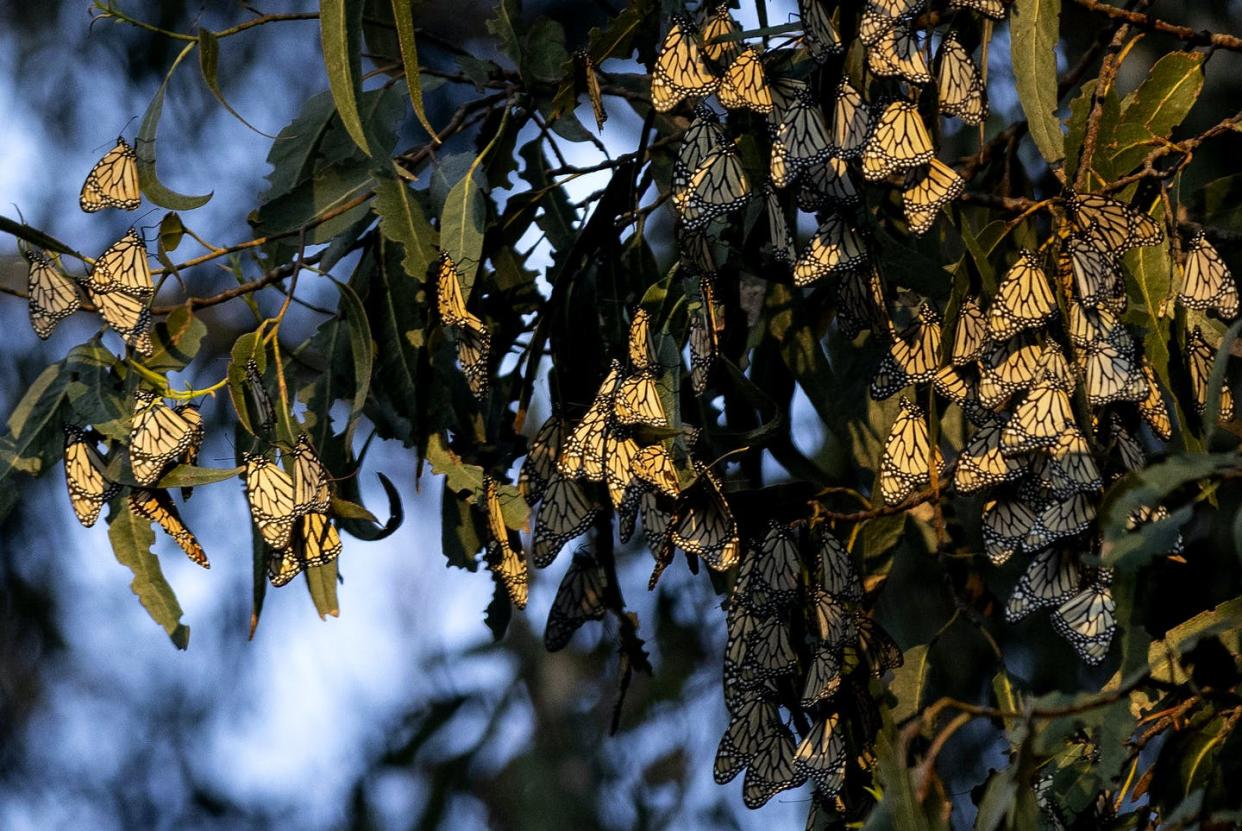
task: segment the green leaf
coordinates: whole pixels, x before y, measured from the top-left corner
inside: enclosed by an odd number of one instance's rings
[[[919,644],[905,651],[903,665],[895,670],[888,690],[897,698],[897,704],[891,708],[891,718],[898,725],[921,710],[930,665],[928,659],[929,644]]]
[[[130,587],[152,619],[164,629],[178,649],[186,649],[191,629],[181,622],[182,610],[172,589],[164,577],[157,558],[150,550],[156,538],[149,522],[134,515],[130,510],[127,501],[122,501],[120,510],[112,517],[108,530],[108,536],[117,560],[134,574]]]
[[[266,361],[265,350],[253,331],[242,335],[238,338],[231,350],[227,374],[229,395],[240,423],[245,430],[254,436],[258,435],[258,426],[251,417],[249,409],[250,403],[246,385],[246,364],[251,358],[255,360],[261,373],[264,369]]]
[[[448,565],[474,572],[478,570],[479,564],[475,555],[483,546],[483,536],[476,524],[476,513],[465,500],[456,495],[446,480],[441,496],[441,548]]]
[[[305,102],[296,118],[282,129],[272,144],[266,160],[273,168],[268,175],[269,187],[263,199],[269,201],[292,190],[297,184],[309,178],[313,172],[315,158],[323,138],[332,122],[332,118],[336,111],[330,93],[325,92],[312,97]]]
[[[60,433],[61,420],[58,416],[65,397],[70,375],[64,371],[64,361],[46,367],[27,389],[8,419],[8,432],[0,438],[0,483],[16,470],[37,476],[63,454],[63,437]]]
[[[343,206],[369,192],[372,186],[371,165],[364,161],[347,160],[318,170],[312,179],[303,180],[289,191],[277,196],[260,207],[257,213],[252,215],[257,231],[269,235],[288,233],[298,231],[316,221],[316,225],[307,230],[306,239],[307,244],[327,243],[367,214],[370,207],[363,201],[323,222],[318,221],[325,213],[342,210]]]
[[[420,123],[431,137],[436,137],[436,131],[428,119],[425,110],[413,16],[411,0],[392,0],[392,7],[408,89],[414,112]]]
[[[524,39],[524,49],[522,57],[522,77],[529,82],[557,83],[566,76],[570,61],[565,45],[565,33],[561,24],[543,16],[531,26]]]
[[[120,364],[116,356],[96,340],[72,348],[65,361],[65,370],[70,379],[66,392],[75,423],[92,426],[107,437],[124,442],[128,440],[131,409],[126,397],[123,383],[117,371]]]
[[[867,831],[946,831],[948,826],[944,818],[949,812],[936,796],[934,787],[929,790],[927,803],[919,801],[918,787],[906,762],[907,749],[890,722],[877,734],[875,750],[877,779],[882,787],[882,798],[869,815],[863,828]]]
[[[469,297],[482,252],[486,211],[481,183],[475,172],[478,158],[464,176],[453,185],[446,198],[440,221],[440,245],[456,263],[462,275],[462,290],[465,297]]]
[[[193,315],[188,306],[179,306],[153,327],[154,353],[142,363],[148,368],[159,373],[178,371],[186,367],[199,351],[203,340],[207,333],[207,325]]]
[[[1056,49],[1059,37],[1060,0],[1015,0],[1010,12],[1011,46],[1011,59],[1020,103],[1027,118],[1030,133],[1041,155],[1052,165],[1065,159],[1064,141],[1058,116]]]
[[[371,395],[376,405],[368,414],[381,437],[398,439],[407,445],[416,445],[421,451],[437,396],[445,393],[422,383],[426,368],[426,346],[429,305],[422,283],[401,266],[394,246],[381,241],[378,266],[372,272],[364,301],[377,343],[375,377]]]
[[[148,199],[159,206],[175,211],[189,211],[205,204],[212,198],[213,192],[202,195],[185,195],[167,188],[158,178],[156,163],[156,138],[167,86],[177,66],[195,44],[191,42],[176,58],[150,103],[142,119],[137,136],[135,149],[141,190]]]
[[[1174,511],[1166,518],[1140,525],[1107,549],[1107,554],[1102,554],[1101,559],[1105,564],[1121,571],[1136,571],[1158,556],[1163,556],[1175,549],[1181,538],[1181,529],[1193,516],[1193,506],[1187,505]]]
[[[1144,82],[1120,103],[1124,122],[1144,125],[1154,135],[1167,138],[1185,118],[1196,101],[1203,85],[1202,65],[1206,54],[1198,52],[1173,52],[1165,55],[1153,65]]]
[[[1094,98],[1096,83],[1094,79],[1083,84],[1078,95],[1070,103],[1070,114],[1066,144],[1066,173],[1071,182],[1076,178],[1087,120]],[[1120,101],[1114,88],[1109,89],[1101,102],[1100,127],[1096,147],[1108,147],[1112,142],[1113,127],[1120,122]],[[1089,189],[1114,178],[1110,172],[1109,159],[1105,153],[1096,152],[1093,157],[1091,165],[1096,181],[1088,180],[1087,185]]]
[[[198,34],[199,67],[204,83],[212,94],[225,110],[252,131],[268,138],[276,138],[252,125],[227,101],[219,84],[218,77],[219,51],[219,42],[214,33],[207,29],[200,27]]]
[[[158,242],[159,250],[166,253],[173,251],[178,247],[185,233],[185,228],[177,212],[168,212],[161,220],[159,228]]]
[[[1242,331],[1242,319],[1232,324],[1220,340],[1212,370],[1208,382],[1206,404],[1203,419],[1207,434],[1206,443],[1210,446],[1212,438],[1219,428],[1219,420],[1222,388],[1226,382],[1226,371],[1233,344]]]
[[[324,565],[311,567],[304,572],[309,592],[317,612],[324,621],[328,616],[339,617],[340,613],[337,589],[338,561],[334,560]]]
[[[434,435],[428,440],[427,457],[434,473],[445,475],[445,488],[459,495],[468,495],[471,500],[477,503],[482,497],[483,467],[464,463],[460,456],[447,447],[440,435]],[[498,498],[501,504],[506,526],[515,530],[521,530],[526,527],[531,509],[512,484],[500,484],[497,489]]]
[[[388,537],[400,527],[404,518],[404,511],[399,493],[391,481],[382,472],[377,474],[389,502],[389,518],[383,525],[363,506],[333,498],[333,513],[337,518],[340,529],[359,539],[367,541],[376,541]]]
[[[365,309],[356,292],[345,283],[333,280],[341,294],[341,303],[348,329],[353,366],[355,386],[349,422],[345,432],[347,446],[358,418],[362,413],[370,388],[371,378],[375,357],[374,347]]]
[[[1148,662],[1152,670],[1154,680],[1172,683],[1180,682],[1175,664],[1170,665],[1170,659],[1188,652],[1198,643],[1205,638],[1227,635],[1237,638],[1242,629],[1242,596],[1219,604],[1213,608],[1202,612],[1168,630],[1163,639],[1153,641],[1149,649]]]
[[[321,0],[320,7],[321,42],[330,90],[338,112],[345,128],[355,143],[368,157],[371,153],[358,108],[361,72],[360,43],[364,0]]]
[[[380,232],[388,239],[399,244],[405,253],[402,265],[406,274],[420,283],[425,280],[431,263],[437,258],[438,235],[428,222],[410,187],[402,180],[395,177],[377,176],[375,180],[375,197],[372,208],[378,216]]]
[[[160,488],[193,487],[215,483],[235,478],[243,473],[244,467],[225,468],[205,467],[181,464],[171,469],[160,478],[158,484]]]
[[[520,65],[521,58],[520,39],[518,29],[519,5],[518,0],[501,0],[496,5],[496,15],[487,21],[486,26],[488,31],[496,37],[498,50],[510,59],[515,67]]]

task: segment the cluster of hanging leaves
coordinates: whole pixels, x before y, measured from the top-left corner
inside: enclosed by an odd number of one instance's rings
[[[0,479],[49,472],[62,457],[72,511],[89,528],[107,510],[108,537],[149,614],[183,647],[190,633],[153,549],[152,522],[203,568],[212,544],[183,523],[173,493],[240,478],[254,529],[254,634],[265,590],[303,575],[320,614],[337,614],[337,567],[367,568],[340,536],[377,541],[401,523],[400,496],[385,478],[392,518],[381,524],[360,502],[358,478],[371,436],[398,441],[442,479],[443,554],[454,567],[489,570],[496,590],[485,620],[498,640],[544,570],[582,537],[551,603],[544,645],[560,651],[588,621],[615,620],[622,698],[634,672],[651,672],[642,622],[627,606],[618,563],[651,556],[650,592],[679,560],[719,593],[727,635],[721,676],[729,720],[713,765],[719,783],[744,774],[742,800],[751,809],[809,781],[812,826],[946,827],[952,792],[973,792],[980,828],[1227,821],[1236,804],[1239,628],[1237,573],[1207,541],[1240,470],[1227,366],[1240,305],[1234,277],[1212,240],[1230,239],[1233,190],[1226,178],[1186,198],[1178,177],[1199,144],[1233,128],[1232,121],[1194,138],[1176,134],[1204,86],[1207,51],[1170,51],[1123,97],[1112,82],[1135,37],[1110,16],[1084,72],[1057,85],[1057,0],[799,0],[796,18],[742,32],[728,3],[633,0],[573,44],[561,26],[502,0],[487,27],[500,59],[448,54],[452,67],[421,75],[411,4],[323,1],[319,23],[329,83],[272,142],[270,186],[248,218],[256,241],[174,261],[180,245],[201,242],[182,216],[211,198],[174,193],[156,177],[156,136],[167,80],[156,93],[133,147],[122,138],[88,173],[79,207],[106,217],[150,203],[170,209],[152,242],[134,228],[94,259],[43,231],[3,219],[29,260],[30,321],[42,339],[74,313],[99,313],[101,332],[46,369],[16,406],[0,444]],[[223,379],[204,389],[175,390],[168,375],[207,361],[200,309],[248,302],[256,325],[236,338]],[[604,121],[622,107],[642,122],[632,150],[590,167],[610,174],[603,189],[576,204],[565,185],[586,170],[565,163],[560,144],[628,140]],[[1004,750],[998,771],[937,771],[937,756],[971,718],[984,719]],[[1026,121],[1016,130],[989,118],[988,48],[1004,32]],[[312,332],[281,331],[300,281],[333,282],[340,304]],[[196,33],[168,72],[197,49],[204,83],[233,115],[215,79],[221,41],[247,29]],[[206,423],[232,425],[235,467],[199,466]],[[1220,575],[1210,589],[1164,609],[1160,584],[1180,573]],[[223,257],[236,282],[214,293],[186,289],[199,265]],[[1032,181],[1008,158],[1026,131],[1046,168]],[[363,89],[361,52],[389,71]],[[823,446],[806,448],[806,420],[819,420]],[[280,310],[263,314],[258,295],[273,296]]]

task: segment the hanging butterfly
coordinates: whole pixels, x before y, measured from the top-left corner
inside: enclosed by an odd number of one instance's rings
[[[529,583],[526,563],[520,548],[513,546],[505,521],[499,495],[498,483],[491,476],[484,474],[482,487],[490,537],[487,547],[486,560],[489,567],[504,586],[513,605],[519,609],[524,609],[528,601]]]
[[[1050,548],[1035,555],[1013,590],[1007,602],[1005,613],[1006,621],[1016,623],[1038,609],[1059,605],[1077,592],[1081,582],[1081,570],[1074,555],[1068,549]]]
[[[483,400],[486,396],[489,381],[490,333],[481,320],[467,309],[461,285],[461,275],[456,265],[447,252],[442,252],[437,264],[437,308],[443,325],[454,328],[458,359],[470,389],[476,399]]]
[[[977,125],[986,120],[989,110],[984,82],[968,51],[962,46],[954,32],[949,32],[942,41],[938,69],[938,100],[940,111],[946,115],[955,116],[968,125]]]
[[[684,133],[672,171],[672,201],[678,213],[683,213],[688,203],[690,178],[712,150],[729,145],[729,137],[715,112],[707,106],[700,104],[695,107],[695,116]]]
[[[331,506],[331,495],[328,475],[306,434],[302,433],[298,438],[290,454],[293,459],[294,513],[300,515],[311,513],[329,513]]]
[[[818,103],[808,91],[796,95],[790,106],[784,109],[776,130],[772,153],[781,155],[784,165],[789,171],[786,178],[791,179],[803,170],[813,165],[821,163],[827,159],[831,151],[828,128]]]
[[[687,188],[687,195],[681,217],[686,228],[692,230],[701,228],[714,219],[737,210],[745,206],[750,196],[750,186],[742,164],[731,144],[725,144],[710,151],[691,176]]]
[[[642,448],[636,453],[631,463],[631,468],[635,476],[667,496],[675,498],[681,493],[680,480],[672,458],[663,444],[653,444]]]
[[[819,63],[823,63],[833,56],[842,54],[845,50],[845,45],[834,22],[827,4],[822,0],[799,0],[799,14],[803,27],[803,38],[814,60]]]
[[[833,712],[827,718],[816,722],[796,749],[794,765],[796,771],[812,780],[821,796],[829,798],[836,795],[844,785],[847,761],[845,739],[838,727],[839,715]]]
[[[985,317],[974,297],[966,297],[959,305],[951,354],[952,366],[961,367],[979,360],[989,345],[989,328]]]
[[[1184,267],[1184,283],[1177,297],[1184,307],[1205,311],[1215,309],[1223,318],[1232,319],[1239,314],[1239,297],[1237,287],[1230,270],[1213,247],[1207,240],[1204,232],[1200,230],[1190,239]]]
[[[1164,233],[1154,219],[1136,210],[1128,204],[1097,194],[1079,194],[1067,186],[1062,193],[1062,201],[1074,228],[1100,253],[1115,260],[1131,248],[1157,245],[1164,241]]]
[[[821,571],[823,588],[831,595],[847,601],[856,602],[861,600],[863,596],[862,584],[850,554],[837,538],[825,527],[821,526],[816,538],[818,543],[816,551],[819,570]]]
[[[1186,345],[1188,365],[1196,412],[1202,416],[1206,413],[1210,374],[1216,359],[1216,351],[1208,343],[1204,337],[1200,327],[1196,326],[1188,336]],[[1222,422],[1232,421],[1234,416],[1234,405],[1232,393],[1227,381],[1221,385],[1218,419]]]
[[[273,549],[279,551],[289,546],[292,535],[295,517],[294,486],[291,477],[268,458],[259,454],[246,453],[243,457],[245,468],[243,475],[252,518],[264,541]]]
[[[1054,630],[1068,641],[1084,662],[1092,666],[1100,664],[1106,656],[1116,630],[1115,610],[1116,606],[1109,585],[1111,575],[1109,569],[1100,569],[1095,580],[1084,590],[1062,603],[1054,612],[1051,618]]]
[[[614,511],[622,512],[623,506],[636,505],[631,496],[635,479],[632,467],[640,448],[634,438],[627,433],[630,431],[612,430],[605,435],[604,479]]]
[[[926,55],[918,37],[918,33],[912,26],[899,24],[887,28],[866,51],[868,69],[878,77],[898,77],[910,84],[920,86],[932,81]]]
[[[930,481],[933,453],[938,469],[940,465],[939,453],[931,448],[927,425],[922,409],[903,396],[900,400],[900,413],[890,429],[881,460],[879,475],[879,489],[885,504],[896,505],[911,497],[919,489],[928,485]]]
[[[1005,274],[988,312],[988,329],[991,337],[998,340],[1007,339],[1024,330],[1038,327],[1053,317],[1057,311],[1056,299],[1037,255],[1028,249],[1019,249],[1018,259]]]
[[[1096,515],[1096,509],[1088,494],[1078,493],[1066,499],[1053,501],[1044,507],[1039,513],[1034,524],[1028,532],[1023,544],[1027,551],[1037,551],[1048,546],[1061,539],[1082,533],[1089,528]]]
[[[125,235],[102,253],[95,263],[87,279],[87,286],[95,295],[119,291],[142,300],[148,300],[154,292],[147,250],[144,241],[132,226]]]
[[[1007,482],[1019,480],[1027,474],[1027,465],[1021,457],[1007,456],[1001,452],[1000,443],[1004,421],[997,420],[978,429],[960,454],[954,471],[954,484],[960,494],[969,494]]]
[[[671,27],[666,35],[656,60],[652,77],[651,98],[657,112],[668,112],[684,99],[704,97],[714,92],[718,84],[718,80],[707,67],[701,50],[695,39],[692,22],[683,15],[675,15]]]
[[[601,132],[608,116],[603,104],[601,87],[599,77],[599,71],[589,51],[580,48],[574,55],[576,67],[585,83],[597,128],[597,132]]]
[[[246,361],[244,373],[245,388],[249,399],[249,403],[253,406],[252,421],[261,431],[266,433],[273,430],[276,422],[275,409],[264,382],[256,360],[252,357]]]
[[[903,197],[903,208],[908,227],[915,236],[921,236],[931,229],[940,211],[962,194],[966,183],[954,170],[933,157],[925,172],[920,174],[917,169],[911,169],[907,174]]]
[[[1172,426],[1168,410],[1165,404],[1162,392],[1152,367],[1147,358],[1143,357],[1141,363],[1141,369],[1147,388],[1147,393],[1139,405],[1140,415],[1156,436],[1165,441],[1169,441],[1172,436]]]
[[[59,323],[73,314],[82,306],[76,281],[59,270],[45,254],[24,250],[24,254],[29,262],[27,289],[29,314],[32,327],[40,339],[46,340]]]
[[[767,83],[761,58],[755,47],[749,45],[731,63],[722,78],[717,94],[721,104],[726,108],[732,110],[748,109],[765,115],[773,111],[773,99]]]
[[[1011,455],[1042,447],[1054,446],[1061,435],[1075,425],[1069,397],[1063,386],[1047,379],[1043,379],[1034,385],[1002,430],[1001,445],[1003,452]]]
[[[536,568],[544,568],[554,560],[566,543],[585,532],[596,519],[601,509],[589,492],[579,481],[565,476],[558,471],[551,476],[533,520],[534,534],[532,560]]]
[[[564,442],[557,466],[561,473],[571,478],[583,478],[597,482],[603,481],[604,472],[605,440],[612,418],[620,374],[620,363],[614,359],[591,405],[577,426]]]
[[[544,422],[529,445],[526,457],[521,467],[518,484],[519,491],[529,504],[533,505],[541,499],[556,470],[556,461],[560,451],[564,426],[563,420],[555,413]]]
[[[794,285],[801,287],[807,286],[828,275],[858,268],[868,259],[868,252],[862,239],[841,214],[834,213],[823,222],[801,253],[793,271]]]
[[[999,21],[1005,19],[1006,9],[1002,0],[949,0],[948,9],[967,9],[975,11],[994,20]]]
[[[1086,437],[1075,426],[1061,435],[1057,443],[1047,451],[1047,466],[1050,474],[1053,497],[1065,499],[1079,493],[1097,492],[1103,489],[1103,481]]]
[[[604,570],[586,549],[581,549],[576,553],[559,586],[549,612],[544,635],[544,644],[547,652],[557,652],[567,645],[575,632],[588,621],[603,619],[607,610],[605,599],[607,580]]]
[[[822,164],[814,164],[804,170],[800,178],[796,199],[799,209],[809,212],[816,212],[827,206],[853,207],[861,202],[861,194],[848,164],[843,158],[830,157]]]
[[[167,469],[181,460],[190,446],[197,440],[201,442],[201,422],[197,428],[167,405],[154,393],[139,389],[135,394],[135,403],[129,437],[129,457],[135,481],[142,486],[154,484]]]
[[[1075,232],[1068,237],[1064,245],[1063,252],[1068,259],[1073,276],[1078,301],[1086,308],[1104,307],[1117,314],[1124,310],[1126,303],[1125,289],[1115,256],[1102,250],[1082,232]]]
[[[769,183],[764,186],[766,207],[772,256],[779,261],[792,264],[795,260],[797,255],[794,238],[785,216],[784,211],[774,190]]]
[[[842,77],[838,83],[835,94],[831,135],[831,147],[834,155],[844,160],[856,159],[861,155],[870,137],[872,128],[872,113],[859,92],[851,84],[847,78]]]
[[[71,505],[78,520],[84,527],[90,528],[95,524],[104,504],[111,500],[119,491],[119,485],[107,479],[105,471],[106,466],[98,451],[97,445],[87,432],[70,425],[65,425],[64,461],[66,482]]]
[[[899,24],[910,20],[925,4],[926,0],[869,0],[860,23],[859,36],[865,46],[870,48],[875,44],[891,29]]]
[[[210,569],[210,564],[202,547],[194,535],[185,525],[175,505],[167,491],[160,489],[137,488],[128,495],[128,504],[134,514],[150,521],[156,522],[177,544],[191,561],[204,568]]]
[[[97,162],[88,174],[80,192],[79,203],[82,210],[89,213],[110,207],[128,211],[136,210],[141,204],[137,158],[135,151],[122,137],[118,137],[116,145]]]
[[[880,116],[863,150],[862,159],[863,176],[869,181],[878,181],[886,178],[891,174],[929,163],[934,158],[934,147],[925,125],[915,106],[909,102],[900,100],[889,103]]]
[[[725,571],[737,565],[741,549],[736,522],[714,474],[702,467],[693,485],[684,490],[671,532],[671,542],[688,553],[700,556],[714,571]]]
[[[727,0],[723,0],[714,4],[704,2],[703,9],[705,19],[700,32],[700,40],[702,44],[702,52],[711,62],[722,66],[729,63],[738,48],[737,36],[739,30],[731,15]]]
[[[1038,344],[1024,342],[1021,337],[1007,341],[992,344],[979,363],[980,379],[979,388],[979,398],[984,407],[994,409],[1005,403],[1013,393],[1031,386],[1035,381],[1043,353],[1042,349]]]

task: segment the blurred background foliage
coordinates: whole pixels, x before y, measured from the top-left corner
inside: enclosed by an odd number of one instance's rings
[[[126,589],[132,576],[112,560],[102,535],[75,527],[58,476],[8,479],[0,497],[0,823],[8,827],[706,828],[797,827],[809,810],[809,789],[784,794],[756,813],[742,809],[738,783],[719,789],[706,772],[727,719],[720,695],[720,657],[725,644],[719,597],[703,575],[672,567],[651,596],[642,592],[651,563],[640,551],[617,562],[655,672],[633,676],[616,735],[608,736],[618,698],[617,620],[591,626],[560,654],[544,652],[541,631],[556,579],[537,580],[528,613],[514,613],[502,640],[494,641],[482,618],[493,593],[485,576],[442,567],[441,530],[455,520],[436,480],[415,469],[406,414],[376,385],[365,416],[380,434],[353,495],[381,516],[386,494],[369,474],[385,471],[405,499],[406,523],[373,545],[348,540],[339,619],[317,624],[310,601],[292,589],[270,598],[254,644],[243,637],[252,611],[251,542],[237,489],[206,487],[185,514],[220,554],[209,577],[162,557],[195,631],[192,650],[174,654]],[[1059,758],[1053,790],[1074,827],[1144,827],[1149,799],[1180,810],[1166,827],[1191,827],[1209,806],[1226,824],[1238,809],[1237,670],[1242,488],[1225,478],[1184,528],[1185,562],[1147,566],[1130,599],[1150,637],[1180,648],[1180,666],[1142,694],[1078,712],[1079,697],[1127,682],[1118,663],[1084,668],[1042,622],[1007,626],[993,618],[1022,568],[983,569],[934,555],[930,516],[916,513],[869,520],[858,531],[869,574],[886,577],[876,612],[906,654],[905,667],[873,691],[890,705],[876,757],[890,799],[867,827],[937,827],[945,809],[956,827],[1021,827],[1034,813],[1002,810],[1026,802],[1035,759]],[[117,235],[75,209],[82,173],[144,109],[180,48],[167,38],[91,14],[80,0],[49,0],[0,10],[0,98],[7,113],[0,203],[16,203],[26,221],[90,253]],[[188,66],[172,80],[160,134],[160,173],[178,190],[216,194],[187,221],[208,240],[245,239],[251,231],[296,226],[307,203],[270,201],[269,141],[230,118]],[[415,1],[428,121],[441,126],[481,91],[442,76],[528,83],[546,97],[563,64],[547,52],[554,23],[570,53],[621,10],[620,0],[524,0],[516,62],[480,23],[497,17],[497,3]],[[229,103],[259,129],[273,134],[328,100],[315,21],[259,27],[222,45],[219,83]],[[935,733],[891,729],[943,695],[1008,710],[1021,706],[1065,715],[1050,719],[976,718],[936,748],[940,787],[924,806],[898,801]],[[1195,197],[1201,185],[1231,175],[1242,136],[1205,144],[1181,181],[1191,219],[1242,234],[1242,219],[1227,181]],[[0,409],[9,413],[50,360],[26,326],[24,304],[7,297],[0,304],[7,340],[0,376]],[[672,221],[665,209],[646,218],[646,250],[631,260],[594,264],[622,304],[675,258]],[[253,14],[248,3],[174,3],[127,3],[124,12],[165,30],[223,29]],[[230,348],[255,320],[242,303],[202,309],[206,337],[184,381],[214,380],[223,373]],[[1242,55],[1219,51],[1182,133],[1195,134],[1236,110]],[[509,212],[549,162],[519,157],[534,130],[498,142],[483,172]],[[450,138],[432,154],[426,198],[438,202],[498,128],[494,116]],[[606,68],[619,105],[611,106],[606,145],[614,156],[634,148],[641,121],[618,102],[647,94],[642,65],[623,61]],[[398,84],[369,97],[370,128],[401,149],[427,141]],[[972,190],[1046,195],[1056,189],[1029,142]],[[1200,29],[1240,31],[1241,3],[1156,0],[1145,11]],[[848,470],[849,460],[803,401],[790,414],[792,441],[827,471]],[[265,248],[263,261],[240,259],[188,273],[197,295],[211,294],[293,255],[289,242]],[[991,133],[1021,118],[1001,28],[990,59]],[[495,263],[518,287],[488,304],[487,317],[513,320],[533,303],[528,272],[548,267],[547,248],[525,263]],[[398,54],[380,2],[367,2],[364,66],[385,81]],[[1138,86],[1155,60],[1182,44],[1154,33],[1137,44],[1118,76],[1121,93]],[[1101,18],[1066,2],[1061,70],[1096,39]],[[233,463],[231,418],[220,405],[206,408],[212,465]],[[636,44],[640,60],[650,61],[671,5],[648,2]],[[290,311],[289,344],[315,337],[324,316],[299,306]],[[51,341],[58,357],[93,334],[93,325],[75,318]],[[329,127],[320,160],[355,154],[338,120]],[[597,150],[564,126],[568,164],[590,165]],[[972,130],[941,136],[942,159],[974,152]],[[6,245],[0,275],[4,286],[24,285],[24,262]],[[298,295],[312,306],[336,307],[337,290],[324,280]],[[958,259],[962,242],[953,239],[921,248],[937,264]],[[574,185],[572,199],[583,199],[610,182],[607,171]],[[589,401],[596,378],[570,374],[571,399]],[[854,389],[831,391],[841,403],[864,400],[867,377],[859,369]],[[571,341],[583,366],[599,366],[600,345]],[[488,228],[488,250],[514,246],[502,223]],[[365,208],[327,230],[337,234],[374,219]],[[788,21],[796,5],[768,2],[769,23]],[[509,432],[491,452],[504,461],[522,441]],[[746,460],[779,482],[785,471],[757,457]],[[378,287],[354,283],[370,312]],[[256,300],[269,316],[282,299],[275,292]],[[1007,661],[1000,667],[980,631],[994,639]],[[737,17],[757,25],[753,4],[745,1]],[[1148,740],[1127,749],[1121,741],[1135,729]],[[550,211],[541,227],[551,240],[558,231]],[[333,273],[349,280],[353,258]],[[310,388],[322,366],[302,371]],[[1220,248],[1236,266],[1237,246]]]

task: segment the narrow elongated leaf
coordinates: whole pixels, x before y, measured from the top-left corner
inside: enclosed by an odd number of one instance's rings
[[[8,419],[8,433],[0,437],[0,483],[16,470],[36,476],[61,455],[64,438],[59,433],[61,405],[65,398],[70,375],[63,371],[65,365],[61,362],[45,368],[26,391]]]
[[[360,46],[363,0],[321,0],[320,7],[321,41],[330,90],[345,129],[358,147],[367,155],[371,154],[358,109],[361,71]]]
[[[232,468],[203,467],[190,465],[179,465],[173,468],[160,478],[158,486],[162,488],[191,487],[216,483],[237,477],[243,472],[244,468],[240,466]]]
[[[157,558],[150,550],[156,538],[150,522],[136,516],[130,511],[128,502],[123,501],[119,511],[112,520],[108,530],[108,536],[117,560],[134,574],[130,587],[153,620],[163,628],[178,649],[187,648],[191,628],[181,622],[182,610],[174,593],[163,574]]]
[[[326,620],[328,616],[339,617],[340,611],[337,590],[338,561],[334,560],[322,566],[314,566],[307,569],[305,575],[308,589],[317,612],[321,618]]]
[[[364,406],[370,389],[372,369],[374,364],[374,345],[371,339],[370,330],[365,309],[357,294],[348,285],[334,280],[341,294],[342,306],[348,327],[353,364],[355,388],[351,409],[349,425],[346,430],[346,445]]]
[[[1030,133],[1041,155],[1050,163],[1057,163],[1064,159],[1064,141],[1058,116],[1056,48],[1059,37],[1060,0],[1016,0],[1010,11],[1011,43],[1011,58],[1020,103],[1027,117]]]
[[[392,0],[392,7],[408,89],[414,112],[420,123],[432,139],[438,144],[435,128],[431,124],[426,114],[421,79],[411,0]]]
[[[144,365],[155,372],[164,373],[183,369],[197,355],[207,331],[207,325],[193,315],[188,306],[180,306],[153,327],[154,354],[144,361]]]
[[[486,212],[480,178],[475,175],[475,166],[472,166],[447,194],[441,218],[440,231],[440,244],[458,266],[461,273],[463,294],[468,298],[471,291],[481,255]]]
[[[156,140],[167,86],[178,65],[195,44],[190,44],[177,57],[151,101],[140,123],[135,149],[142,193],[152,202],[167,209],[179,211],[189,211],[205,204],[213,197],[211,192],[201,195],[186,195],[169,189],[159,179],[156,166]]]
[[[205,28],[200,28],[198,35],[199,65],[204,84],[224,109],[249,129],[268,138],[276,138],[260,130],[245,119],[226,99],[219,84],[218,75],[219,53],[219,43],[214,33]]]
[[[346,516],[346,511],[341,511],[337,500],[333,499],[333,511],[337,518],[340,529],[359,539],[367,541],[377,541],[388,537],[400,527],[404,518],[404,511],[399,492],[388,477],[381,473],[376,473],[387,496],[389,507],[389,519],[382,524],[362,506],[351,503],[345,503],[356,509],[355,516]]]

